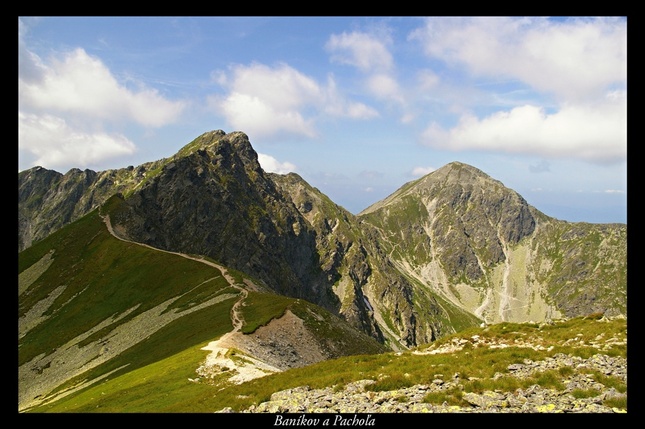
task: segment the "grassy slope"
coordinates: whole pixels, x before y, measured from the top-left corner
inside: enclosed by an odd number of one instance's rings
[[[100,217],[98,211],[94,211],[19,254],[19,274],[53,252],[53,261],[37,279],[26,286],[19,298],[19,317],[26,314],[55,290],[63,290],[45,312],[49,317],[31,329],[19,342],[19,366],[30,361],[42,353],[50,354],[67,342],[81,335],[88,329],[129,309],[137,308],[119,321],[81,341],[80,346],[108,336],[117,323],[124,323],[141,313],[169,299],[175,299],[168,309],[183,311],[219,295],[236,293],[217,269],[189,259],[118,240],[110,235]],[[130,412],[153,412],[206,411],[212,408],[211,400],[217,388],[209,384],[191,382],[188,378],[195,378],[197,369],[208,353],[200,349],[209,342],[232,330],[230,312],[235,300],[230,298],[200,310],[189,313],[171,322],[110,360],[61,385],[58,390],[72,387],[86,379],[95,379],[110,374],[105,380],[62,398],[54,404],[37,407],[29,411],[73,412],[77,411]],[[321,335],[322,340],[339,345],[347,335],[344,354],[381,352],[385,349],[370,338],[349,331],[337,318],[304,301],[271,294],[251,292],[243,308],[245,324],[242,332],[251,332],[290,309]],[[118,199],[112,199],[103,209],[118,210]],[[230,271],[239,283],[243,281],[242,273]],[[216,387],[223,380],[213,380]]]

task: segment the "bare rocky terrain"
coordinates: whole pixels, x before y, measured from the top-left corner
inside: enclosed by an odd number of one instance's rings
[[[603,384],[582,370],[595,370],[606,376],[617,378],[627,384],[627,362],[625,358],[608,356],[602,352],[607,347],[621,343],[626,345],[626,339],[614,338],[598,338],[590,345],[598,349],[598,353],[587,359],[561,353],[541,361],[526,360],[522,363],[509,365],[507,374],[497,373],[494,378],[510,375],[519,379],[528,377],[538,372],[571,368],[571,375],[564,380],[564,389],[560,390],[534,385],[508,392],[498,390],[479,393],[465,392],[462,399],[469,405],[431,404],[423,399],[430,393],[464,390],[464,383],[472,379],[462,379],[460,374],[444,374],[435,378],[431,384],[418,384],[407,388],[377,392],[366,389],[374,380],[362,380],[350,383],[340,390],[333,387],[318,389],[302,386],[274,393],[268,401],[240,412],[247,413],[474,413],[624,413],[625,410],[604,405],[607,398],[626,399],[627,395]],[[538,344],[523,343],[486,342],[475,336],[469,339],[457,338],[452,342],[440,347],[432,347],[416,353],[432,354],[441,353],[454,353],[468,344],[475,347],[501,348],[511,346],[541,348]],[[574,395],[575,391],[596,392],[586,398]],[[233,412],[230,408],[219,412]]]

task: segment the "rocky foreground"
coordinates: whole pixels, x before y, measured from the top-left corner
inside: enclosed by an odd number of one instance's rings
[[[459,374],[435,379],[431,385],[418,385],[393,391],[373,392],[365,389],[373,380],[363,380],[349,384],[342,390],[336,391],[331,387],[320,389],[311,389],[305,386],[273,393],[270,400],[241,411],[245,413],[618,413],[626,410],[603,405],[605,400],[611,398],[626,398],[626,393],[621,393],[594,380],[592,375],[576,371],[585,368],[598,371],[607,376],[616,377],[627,383],[626,358],[597,354],[588,359],[558,353],[555,356],[539,362],[527,360],[523,363],[510,365],[508,369],[512,376],[520,378],[527,377],[536,372],[570,367],[575,370],[571,376],[564,381],[565,389],[560,391],[535,385],[511,392],[487,391],[480,393],[464,392],[463,399],[470,405],[464,406],[425,403],[423,398],[430,392],[450,391],[456,388],[464,389]],[[596,396],[579,398],[573,395],[574,391],[597,391]],[[233,412],[229,408],[220,412]]]

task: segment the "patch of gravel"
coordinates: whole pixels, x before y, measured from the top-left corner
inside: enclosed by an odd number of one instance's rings
[[[304,325],[303,321],[291,312],[287,310],[281,318],[274,319],[265,326],[258,328],[253,334],[243,334],[239,331],[231,332],[223,336],[218,340],[210,343],[203,349],[212,351],[197,371],[199,378],[192,380],[196,382],[215,377],[223,373],[231,374],[230,381],[238,384],[273,373],[304,366],[319,362],[328,358],[314,337]],[[235,358],[230,355],[234,350]]]

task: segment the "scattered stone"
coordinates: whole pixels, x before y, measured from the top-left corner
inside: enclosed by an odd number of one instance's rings
[[[423,402],[428,392],[450,391],[456,388],[463,389],[460,378],[455,376],[448,382],[437,378],[429,385],[417,385],[392,391],[372,392],[364,389],[374,380],[362,380],[350,383],[343,390],[336,391],[331,387],[316,389],[303,386],[274,393],[269,400],[240,412],[245,413],[458,413],[622,413],[626,410],[602,404],[604,400],[611,398],[626,398],[626,394],[618,392],[614,387],[607,387],[597,381],[589,374],[574,373],[563,382],[565,389],[560,391],[536,385],[510,392],[497,391],[465,392],[461,398],[470,405],[457,406],[446,403],[436,404]],[[561,353],[541,361],[526,360],[522,363],[509,364],[509,375],[518,378],[530,377],[534,373],[563,367],[586,368],[599,371],[607,376],[616,377],[627,384],[626,358],[598,354],[586,359]],[[594,396],[585,398],[576,398],[571,392],[576,389],[599,392]],[[225,408],[221,413],[232,412]]]

